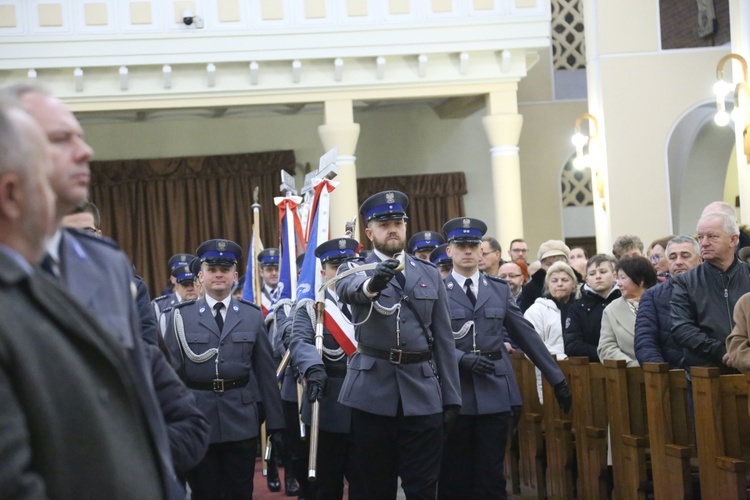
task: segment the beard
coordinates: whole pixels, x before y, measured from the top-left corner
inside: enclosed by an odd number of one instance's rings
[[[397,234],[390,234],[382,241],[373,238],[373,247],[380,252],[391,257],[404,250],[405,244],[405,238],[403,238]],[[397,240],[389,239],[395,236]]]

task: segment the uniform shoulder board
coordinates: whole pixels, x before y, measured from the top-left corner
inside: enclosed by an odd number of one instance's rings
[[[101,244],[115,249],[121,252],[121,249],[118,243],[110,238],[105,236],[98,236],[88,231],[80,230],[72,228],[65,228],[66,231],[68,231],[76,237],[81,239],[88,243],[92,243]]]
[[[412,256],[414,260],[414,262],[431,267],[437,269],[437,266],[433,263],[431,261]]]
[[[160,296],[153,299],[153,302],[160,302],[173,296],[171,295],[173,294],[167,294]]]
[[[189,305],[193,304],[197,301],[193,300],[189,300],[187,301],[183,301],[176,304],[164,310],[163,313],[165,313],[172,309],[180,308]]]
[[[483,273],[483,277],[485,277],[491,280],[506,284],[507,284],[507,281],[499,277],[490,275],[489,274]]]
[[[251,302],[243,298],[239,298],[238,301],[244,304],[246,304],[252,306],[260,311],[261,309],[262,308],[253,302]]]

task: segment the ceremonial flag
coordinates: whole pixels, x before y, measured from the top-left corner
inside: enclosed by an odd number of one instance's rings
[[[242,293],[242,298],[247,301],[254,303],[256,303],[254,295],[254,284],[256,280],[258,271],[258,264],[256,260],[257,254],[264,249],[259,236],[255,236],[255,227],[251,233],[249,249],[247,256],[247,263],[245,276],[245,280]]]
[[[325,307],[324,326],[330,331],[334,338],[347,355],[350,356],[356,351],[357,345],[355,338],[355,331],[354,327],[351,323],[351,318],[341,309],[338,303],[328,291],[326,291],[325,302]],[[340,306],[346,309],[346,305]]]
[[[329,239],[329,227],[330,193],[334,190],[338,183],[327,179],[314,179],[314,196],[311,204],[310,219],[307,225],[308,232],[307,237],[307,248],[297,288],[297,300],[308,299],[315,301],[315,295],[320,283],[320,272],[321,266],[319,261],[315,256],[316,247]]]
[[[279,283],[273,298],[272,309],[275,309],[277,303],[286,300],[292,302],[296,300],[297,278],[296,260],[299,249],[305,251],[305,246],[300,219],[296,209],[303,199],[297,196],[275,197],[274,202],[279,208],[280,236],[280,246]]]

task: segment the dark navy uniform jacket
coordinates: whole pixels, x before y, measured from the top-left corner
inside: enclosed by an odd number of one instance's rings
[[[502,352],[502,358],[494,360],[495,372],[489,375],[478,375],[468,371],[460,370],[462,405],[460,415],[479,415],[512,411],[510,406],[520,406],[522,402],[520,393],[503,339],[503,326],[507,329],[509,336],[541,371],[543,375],[553,386],[565,379],[556,362],[533,327],[524,317],[513,296],[507,283],[501,279],[480,273],[476,305],[472,305],[464,290],[450,273],[445,279],[453,331],[458,333],[467,321],[474,321],[476,332],[476,349],[486,352]],[[464,354],[474,349],[473,334],[471,328],[464,337],[455,341],[455,358],[457,363]]]
[[[243,387],[228,389],[221,394],[210,390],[192,390],[198,407],[206,416],[211,426],[210,443],[237,441],[257,437],[261,423],[258,405],[262,400],[268,432],[285,428],[271,350],[261,310],[253,304],[232,298],[226,312],[223,329],[220,333],[215,319],[204,298],[194,301],[182,302],[167,313],[165,341],[172,355],[173,367],[189,387],[191,382],[206,383],[216,378],[216,355],[204,363],[195,363],[187,358],[177,340],[174,321],[176,311],[180,312],[187,341],[191,350],[196,354],[200,354],[212,348],[218,348],[218,378],[223,379],[237,379],[248,377],[250,381]]]
[[[384,350],[393,348],[413,352],[427,351],[430,347],[423,331],[412,310],[404,304],[400,312],[400,344],[397,344],[396,332],[397,314],[385,315],[373,310],[370,315],[371,303],[375,300],[386,308],[401,302],[401,291],[409,297],[433,339],[433,358],[429,361],[396,365],[387,360],[373,357],[357,352],[351,357],[348,370],[338,401],[347,406],[378,415],[395,416],[400,402],[405,416],[432,415],[443,411],[444,406],[461,404],[458,370],[455,358],[455,344],[451,331],[446,292],[437,269],[433,264],[406,255],[405,286],[403,290],[395,277],[379,295],[372,299],[364,293],[363,284],[374,274],[372,270],[354,274],[337,282],[336,291],[341,301],[351,306],[354,323],[363,323],[355,327],[355,335],[359,344]],[[338,274],[359,263],[345,262],[339,268]],[[366,258],[365,263],[379,262],[374,252]]]
[[[329,330],[324,327],[323,336],[323,343],[324,349],[341,352],[336,356],[328,356],[324,353],[322,358],[317,352],[315,345],[315,327],[311,318],[305,307],[300,307],[295,315],[290,346],[293,361],[303,375],[313,365],[325,367],[328,378],[320,404],[320,429],[327,432],[346,433],[350,432],[351,416],[351,409],[337,401],[342,387],[347,367],[347,357]],[[305,397],[303,401],[303,422],[310,424],[310,405]],[[332,299],[330,292],[325,293]]]

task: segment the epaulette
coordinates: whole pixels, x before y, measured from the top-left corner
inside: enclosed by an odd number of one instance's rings
[[[413,258],[413,262],[418,262],[420,263],[431,267],[437,269],[437,266],[429,260],[421,259],[412,255],[411,257]]]
[[[260,311],[261,309],[261,307],[253,302],[251,302],[243,298],[238,298],[237,300],[242,303],[245,304],[249,305],[254,307]]]
[[[183,301],[176,304],[168,308],[163,311],[165,313],[169,310],[182,307],[193,304],[197,301],[195,300],[189,300],[187,301]]]
[[[160,296],[153,299],[153,302],[159,302],[164,300],[173,296],[173,294],[167,294]]]
[[[98,244],[103,244],[107,246],[115,249],[121,252],[121,249],[118,243],[110,238],[105,236],[98,236],[88,231],[81,230],[72,228],[64,228],[64,230],[68,231],[73,234],[77,238],[81,238],[86,239],[87,242],[94,242]]]
[[[483,277],[485,277],[498,282],[506,284],[508,283],[506,280],[499,277],[483,273]]]

